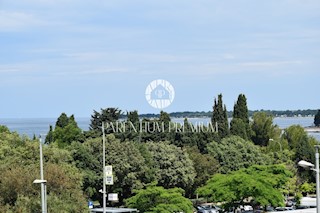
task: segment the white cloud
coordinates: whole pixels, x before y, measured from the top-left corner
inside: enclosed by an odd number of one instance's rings
[[[0,31],[19,31],[38,26],[41,26],[46,25],[45,21],[39,19],[32,14],[24,12],[0,10]]]
[[[253,67],[270,67],[274,66],[291,65],[300,65],[306,62],[299,60],[293,60],[291,61],[267,61],[249,62],[244,62],[239,64],[240,66]]]

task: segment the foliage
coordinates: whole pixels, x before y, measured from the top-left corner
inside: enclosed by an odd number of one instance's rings
[[[178,187],[186,189],[189,186],[193,184],[196,173],[193,166],[193,162],[190,159],[187,153],[180,148],[170,144],[164,142],[154,143],[149,142],[146,145],[151,154],[154,164],[156,179],[159,185],[167,188]]]
[[[221,201],[227,202],[225,206],[236,206],[243,203],[244,198],[252,198],[252,201],[260,205],[266,205],[279,206],[283,205],[284,198],[281,192],[281,188],[285,186],[292,174],[282,165],[274,165],[270,166],[253,166],[246,169],[235,171],[229,174],[216,174],[208,181],[206,185],[198,189],[198,193],[203,196],[208,197],[210,201],[218,202]]]
[[[39,179],[39,141],[31,141],[26,138],[21,138],[16,133],[2,132],[0,138],[0,171],[1,175],[0,188],[0,209],[6,212],[40,212],[40,186],[33,184],[34,179]],[[81,189],[82,181],[82,175],[76,167],[71,164],[72,159],[69,152],[65,150],[59,149],[53,145],[43,145],[44,165],[44,176],[47,181],[48,207],[50,212],[85,212],[86,208],[86,202]],[[57,205],[58,202],[62,205]],[[54,200],[57,202],[50,202]]]
[[[300,190],[304,196],[307,196],[308,193],[312,193],[316,191],[316,184],[314,183],[310,183],[306,182],[304,183],[300,186]]]
[[[128,112],[127,115],[127,120],[128,122],[132,122],[134,124],[139,123],[139,118],[138,111],[136,110],[134,111]]]
[[[102,122],[114,122],[118,120],[120,118],[121,112],[122,111],[117,108],[110,108],[102,109],[102,107],[100,112],[96,111],[95,109],[92,116],[91,114],[91,119],[90,130],[93,130],[100,133],[101,131]]]
[[[146,165],[144,157],[141,155],[140,151],[134,143],[126,142],[121,142],[111,134],[107,135],[106,146],[106,165],[113,165],[114,185],[108,187],[108,192],[118,192],[121,199],[127,198],[132,195],[132,190],[142,188],[144,183],[152,182],[153,178],[146,175],[150,174],[149,169]],[[87,195],[94,200],[97,199],[101,201],[102,199],[101,193],[97,192],[101,189],[102,179],[102,163],[103,161],[102,156],[103,150],[101,137],[94,139],[89,139],[82,144],[77,143],[73,143],[70,149],[74,160],[77,167],[83,171],[84,177],[83,189]]]
[[[210,142],[214,140],[216,141],[220,141],[220,138],[213,128],[216,128],[207,126],[209,127],[204,126],[199,130],[196,126],[191,123],[190,124],[186,118],[185,118],[183,126],[184,131],[182,132],[172,132],[168,134],[167,135],[167,140],[171,142],[173,144],[180,147],[189,146],[189,147],[196,146],[202,154],[208,153],[207,152],[207,146]]]
[[[58,118],[56,122],[56,125],[54,126],[58,127],[63,128],[67,126],[69,122],[69,119],[67,115],[65,115],[67,114],[63,112]]]
[[[132,208],[137,208],[142,213],[152,212],[157,213],[165,213],[178,212],[193,213],[193,207],[191,201],[183,196],[184,192],[181,188],[164,189],[163,187],[155,186],[150,185],[146,189],[142,189],[137,191],[136,195],[126,200],[126,205]]]
[[[284,134],[285,139],[287,139],[290,148],[295,150],[297,147],[302,138],[303,137],[307,136],[307,134],[302,126],[298,125],[293,125],[285,129]]]
[[[244,139],[249,139],[251,135],[251,131],[249,123],[249,115],[247,106],[247,102],[246,98],[244,94],[240,94],[238,97],[238,99],[234,106],[233,117],[232,122],[231,120],[230,130],[231,134],[240,136],[241,137]]]
[[[83,139],[82,131],[78,126],[76,120],[75,122],[74,114],[69,117],[64,113],[62,113],[57,120],[56,125],[54,130],[53,130],[51,125],[50,125],[48,134],[47,135],[45,139],[45,143],[49,144],[54,142],[58,144],[58,146],[62,148],[63,147],[69,145],[74,141],[82,141]]]
[[[212,124],[217,124],[218,126],[218,133],[220,137],[221,138],[222,138],[226,137],[229,133],[229,129],[227,112],[226,107],[223,103],[222,98],[222,94],[219,94],[218,97],[218,102],[215,98],[214,102],[212,118]]]
[[[274,138],[277,132],[276,130],[277,126],[273,124],[273,117],[266,114],[267,113],[262,112],[258,112],[253,115],[253,121],[251,125],[252,132],[252,136],[251,138],[253,142],[257,145],[263,146],[267,146],[270,139]]]
[[[186,147],[186,150],[189,155],[190,158],[193,162],[196,173],[196,177],[195,178],[194,183],[187,192],[188,192],[188,196],[190,197],[194,194],[195,190],[201,186],[203,186],[206,182],[213,174],[217,173],[217,171],[219,167],[220,166],[218,161],[211,155],[207,154],[201,154],[197,147],[193,146],[194,147]]]
[[[230,127],[230,132],[233,136],[234,135],[238,136],[246,140],[248,140],[249,139],[248,134],[248,126],[242,119],[238,118],[234,118],[231,120]]]
[[[208,144],[208,150],[209,154],[215,157],[218,161],[220,165],[219,172],[224,173],[229,173],[232,171],[238,170],[242,168],[247,168],[255,164],[261,164],[259,165],[267,164],[269,160],[261,151],[261,150],[250,141],[246,141],[238,136],[232,136],[223,139],[220,143],[214,141]]]
[[[318,110],[318,111],[314,118],[314,125],[318,127],[320,127],[320,110]]]
[[[296,163],[301,160],[304,160],[310,162],[315,163],[315,149],[312,143],[314,141],[310,139],[307,135],[303,135],[305,136],[300,137],[300,141],[298,141],[298,146],[297,146],[295,154],[294,159]],[[315,180],[314,172],[310,170],[307,170],[301,167],[298,167],[298,173],[302,180],[312,182]]]

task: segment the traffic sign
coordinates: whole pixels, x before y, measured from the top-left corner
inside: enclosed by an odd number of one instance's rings
[[[107,165],[109,166],[105,166],[105,170],[106,176],[113,175],[113,170],[112,165]]]
[[[113,175],[107,175],[106,178],[106,185],[113,185]]]

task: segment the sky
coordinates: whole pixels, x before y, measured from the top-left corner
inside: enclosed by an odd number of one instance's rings
[[[241,92],[246,95],[249,110],[268,109],[279,110],[316,109],[320,108],[319,86],[320,72],[320,1],[314,0],[144,0],[0,0],[0,118],[37,118],[58,117],[62,112],[79,117],[90,117],[93,111],[109,107],[117,107],[124,111],[138,110],[139,113],[158,113],[159,111],[148,104],[145,96],[146,88],[151,81],[158,79],[168,80],[174,89],[175,95],[171,105],[164,109],[168,112],[187,111],[211,111],[215,97],[222,93],[224,103],[230,111]]]

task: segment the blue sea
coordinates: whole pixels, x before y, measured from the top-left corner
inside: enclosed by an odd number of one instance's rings
[[[47,134],[50,125],[54,126],[57,118],[24,118],[18,119],[14,118],[6,119],[0,119],[0,125],[4,125],[8,127],[12,131],[16,131],[21,135],[25,135],[31,137],[34,135],[38,136],[43,134]],[[282,130],[292,125],[300,125],[303,127],[309,127],[313,125],[314,117],[277,117],[273,120]],[[76,118],[79,127],[84,130],[89,130],[90,118]],[[210,122],[211,118],[189,118],[188,121],[194,124],[197,124],[201,122],[205,124]],[[174,122],[183,123],[184,118],[173,118],[172,121]],[[320,141],[320,133],[308,133],[313,136]]]

